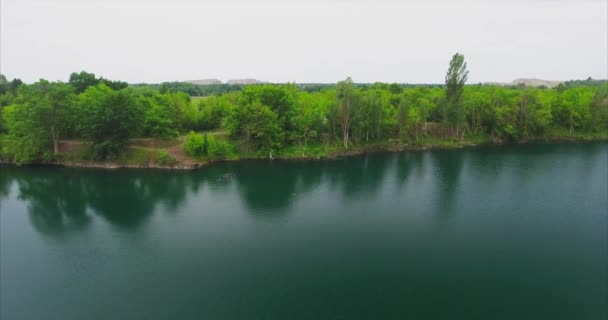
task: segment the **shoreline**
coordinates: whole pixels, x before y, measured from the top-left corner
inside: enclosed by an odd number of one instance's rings
[[[309,161],[331,160],[368,154],[384,152],[394,153],[412,151],[450,150],[491,146],[522,145],[540,143],[552,144],[553,143],[578,143],[601,142],[608,142],[608,137],[576,138],[578,137],[554,137],[550,138],[530,139],[513,142],[509,142],[487,139],[489,140],[477,143],[467,141],[455,142],[455,144],[438,144],[430,143],[426,144],[366,145],[353,149],[337,152],[331,152],[327,154],[314,156],[310,155],[294,156],[274,155],[272,159],[266,156],[245,155],[231,159],[227,158],[221,159],[197,160],[196,162],[188,164],[184,163],[177,163],[173,165],[162,165],[155,163],[129,164],[109,161],[103,162],[73,162],[69,161],[37,162],[28,163],[23,165],[18,165],[14,163],[4,161],[0,159],[0,167],[48,167],[71,168],[96,169],[116,170],[117,169],[145,169],[187,171],[192,171],[218,163],[253,160]],[[445,142],[454,142],[445,140]]]

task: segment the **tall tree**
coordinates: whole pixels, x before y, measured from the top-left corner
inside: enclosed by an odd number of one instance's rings
[[[465,84],[468,78],[467,64],[465,61],[464,56],[457,52],[451,59],[448,71],[445,78],[446,90],[446,95],[447,109],[445,115],[446,120],[453,126],[456,128],[456,135],[458,135],[460,125],[465,121],[464,109],[461,102]]]
[[[296,107],[296,112],[293,121],[294,125],[296,128],[296,136],[304,142],[304,152],[306,152],[309,138],[317,137],[318,133],[326,120],[325,116],[325,112],[319,100],[319,96],[314,96],[306,92],[302,92],[298,97],[299,104]]]
[[[355,97],[355,85],[349,76],[346,80],[338,82],[336,89],[337,106],[336,114],[340,128],[341,126],[343,137],[343,142],[344,148],[348,148],[349,138],[351,133],[352,121],[356,106]]]

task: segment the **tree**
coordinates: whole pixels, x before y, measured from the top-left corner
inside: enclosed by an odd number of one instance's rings
[[[351,132],[352,121],[356,106],[355,97],[355,86],[350,77],[345,80],[338,82],[336,89],[337,106],[336,115],[339,125],[342,130],[344,148],[348,148],[349,139]]]
[[[401,98],[399,105],[398,112],[398,116],[399,134],[399,138],[403,138],[403,129],[407,127],[408,121],[408,116],[410,107],[410,103],[408,97],[404,94]]]
[[[187,118],[186,114],[190,112],[191,105],[189,96],[183,93],[176,93],[158,94],[158,93],[150,97],[139,97],[138,103],[143,109],[146,114],[144,122],[144,134],[154,137],[165,139],[171,138],[176,136],[183,131],[187,123],[190,127],[195,126],[191,123],[197,120]]]
[[[326,120],[325,116],[325,112],[319,102],[319,97],[303,92],[298,97],[299,103],[296,108],[296,112],[293,121],[296,131],[296,135],[298,135],[304,143],[304,149],[306,153],[308,139],[317,136],[323,125]]]
[[[120,90],[128,87],[128,83],[127,82],[119,81],[114,81],[106,79],[105,80],[102,76],[99,80],[99,83],[103,83],[107,86],[114,90]]]
[[[17,89],[23,84],[23,81],[17,78],[16,78],[12,80],[9,85],[9,91],[13,93],[13,94],[16,93]]]
[[[82,135],[92,141],[93,156],[97,159],[111,159],[116,157],[124,148],[128,139],[135,136],[141,132],[141,128],[144,121],[144,112],[136,102],[135,98],[131,91],[127,89],[115,91],[103,84],[100,85],[88,88],[84,93],[80,95],[80,107],[82,111],[81,128]]]
[[[296,101],[296,88],[294,84],[278,85],[272,85],[267,84],[263,85],[249,86],[244,88],[239,101],[239,105],[249,105],[258,103],[267,107],[277,115],[279,128],[281,129],[283,138],[286,138],[287,142],[295,142],[297,139],[297,135],[293,121],[295,113]]]
[[[226,126],[232,136],[239,136],[252,143],[257,150],[270,151],[280,148],[284,138],[284,134],[279,125],[278,116],[268,107],[257,101],[245,105],[235,109],[231,112],[226,121]]]
[[[7,109],[4,116],[9,133],[8,143],[9,153],[15,155],[16,162],[21,163],[43,158],[48,159],[59,153],[59,138],[73,126],[72,116],[75,96],[72,87],[62,83],[50,83],[44,79],[30,86],[22,86],[16,98],[16,104]]]
[[[581,128],[588,129],[592,122],[591,113],[589,108],[594,96],[594,92],[591,88],[585,87],[575,87],[562,90],[559,98],[557,107],[555,111],[558,117],[565,126],[569,128],[570,135],[572,135],[574,128]]]
[[[379,135],[380,128],[382,117],[382,97],[380,91],[377,89],[372,89],[365,91],[361,98],[359,110],[354,121],[358,125],[356,130],[359,130],[359,136],[364,138],[367,143],[369,140],[370,136],[373,138]]]
[[[408,121],[409,125],[414,127],[416,141],[418,141],[419,137],[420,126],[422,122],[423,114],[422,107],[418,105],[413,105],[413,106],[409,108],[408,115]]]
[[[461,101],[462,93],[463,95],[464,86],[468,78],[468,74],[467,65],[462,54],[456,53],[451,59],[449,68],[445,78],[446,88],[446,96],[447,108],[445,116],[447,121],[456,128],[456,134],[458,137],[459,127],[464,121],[464,110]]]
[[[9,89],[9,81],[8,83],[6,76],[2,74],[0,74],[0,95],[6,93]]]
[[[596,92],[590,106],[590,111],[592,118],[591,128],[596,130],[608,127],[608,85],[599,88]]]
[[[42,127],[37,126],[36,112],[32,109],[22,104],[18,105],[12,105],[5,107],[2,111],[2,115],[9,132],[4,140],[2,154],[10,155],[15,163],[20,164],[44,158],[48,159],[50,158],[48,134]]]
[[[60,137],[73,127],[74,123],[73,115],[76,96],[75,96],[74,91],[70,86],[60,83],[51,83],[48,89],[47,96],[48,102],[48,108],[43,116],[46,120],[46,124],[50,133],[53,144],[53,151],[55,155],[59,153],[59,145]]]
[[[220,128],[223,120],[235,106],[234,99],[234,94],[229,94],[218,97],[214,96],[201,100],[198,104],[197,109],[197,113],[194,120],[196,128],[200,130],[208,130]]]
[[[87,71],[82,71],[79,73],[74,72],[70,75],[68,83],[73,87],[75,91],[79,94],[85,91],[88,87],[96,85],[100,83],[100,80],[96,78],[95,74],[86,72]]]
[[[536,89],[524,89],[521,94],[517,102],[516,112],[517,124],[517,128],[520,137],[526,137],[532,135],[537,135],[542,134],[545,130],[551,124],[552,118],[550,105],[553,98]]]
[[[146,111],[144,123],[144,133],[148,136],[164,139],[168,139],[177,136],[178,132],[174,127],[174,122],[169,111],[167,107],[156,103],[152,101],[151,107]]]

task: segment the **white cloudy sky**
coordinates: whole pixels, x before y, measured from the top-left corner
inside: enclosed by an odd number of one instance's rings
[[[375,82],[442,83],[451,54],[462,52],[470,65],[470,82],[509,81],[519,77],[535,77],[553,80],[563,80],[589,77],[606,78],[608,71],[608,0],[512,0],[508,1],[476,0],[418,0],[412,1],[380,0],[110,0],[1,0],[0,71],[10,78],[17,77],[29,83],[41,78],[66,81],[71,71],[86,70],[108,78],[136,82],[151,82],[211,78],[227,79],[252,77],[267,81],[332,82],[351,76],[356,82]]]

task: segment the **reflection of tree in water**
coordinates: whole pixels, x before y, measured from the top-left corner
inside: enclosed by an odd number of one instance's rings
[[[116,171],[65,169],[33,169],[13,171],[13,177],[2,176],[0,184],[8,186],[14,181],[18,182],[19,197],[29,203],[29,210],[32,223],[39,231],[48,234],[60,234],[89,225],[91,213],[99,215],[113,225],[122,228],[135,228],[147,221],[158,205],[163,205],[168,213],[176,213],[189,192],[198,193],[203,185],[214,192],[236,186],[242,200],[252,213],[261,214],[285,213],[296,198],[302,199],[312,190],[316,189],[326,177],[331,186],[338,188],[348,198],[376,194],[395,157],[379,154],[332,161],[311,162],[307,161],[252,161],[222,164],[205,168],[195,172],[186,172],[143,170],[120,170]]]
[[[438,200],[437,198],[438,208],[437,217],[441,219],[448,218],[454,214],[454,209],[455,195],[459,187],[460,180],[460,176],[463,166],[465,153],[460,150],[450,150],[448,151],[436,151],[431,153],[433,159],[437,170],[437,180],[439,181],[438,192]]]
[[[325,177],[331,185],[340,189],[347,198],[360,197],[365,194],[372,196],[377,192],[385,177],[387,169],[392,161],[392,156],[380,154],[359,157],[345,158],[340,160],[318,161],[299,161],[247,162],[234,167],[234,175],[239,192],[244,202],[253,213],[267,214],[271,213],[285,213],[293,201],[297,198],[302,198],[307,193],[317,188]]]
[[[237,188],[244,202],[253,213],[268,214],[281,213],[285,213],[296,196],[312,189],[319,184],[323,172],[321,167],[317,164],[312,163],[275,161],[271,162],[266,162],[254,161],[256,162],[244,163],[234,168],[234,177],[237,183]]]
[[[8,170],[4,170],[0,176],[0,202],[3,198],[7,197],[10,190],[10,187],[13,180],[9,173],[10,171]]]
[[[420,175],[423,164],[423,152],[402,152],[396,155],[396,166],[397,182],[399,189],[402,189],[408,178],[416,170]]]
[[[79,174],[72,174],[64,170],[56,171],[44,171],[45,174],[38,175],[34,172],[29,172],[19,176],[17,180],[19,187],[19,198],[28,202],[29,217],[32,224],[39,232],[52,235],[61,235],[84,228],[89,224],[90,218],[87,214],[87,198],[81,193],[86,180]]]
[[[389,165],[392,160],[392,156],[385,154],[371,154],[360,157],[345,158],[341,160],[327,162],[326,171],[330,183],[339,187],[347,198],[358,198],[363,195],[372,196],[376,194],[384,179]]]
[[[85,190],[89,205],[94,211],[104,217],[111,223],[118,226],[129,228],[136,227],[146,220],[159,203],[163,203],[169,212],[175,212],[184,199],[190,182],[187,175],[183,173],[155,171],[146,172],[142,171],[125,170],[110,174],[103,172],[95,172],[95,178],[85,185]]]
[[[472,152],[468,152],[468,156],[467,160],[474,170],[471,170],[471,174],[475,175],[475,179],[482,179],[491,183],[498,180],[505,167],[505,163],[509,161],[508,154],[503,151],[504,146],[490,146],[486,147],[481,147]]]
[[[158,204],[163,204],[169,213],[175,212],[183,201],[190,185],[194,185],[201,181],[191,179],[188,173],[176,172],[120,170],[115,172],[62,169],[46,169],[20,170],[14,177],[19,187],[19,198],[28,202],[28,208],[32,224],[39,232],[51,235],[58,235],[86,227],[91,222],[87,210],[103,217],[112,224],[119,227],[130,228],[136,227],[146,220],[154,210]]]

